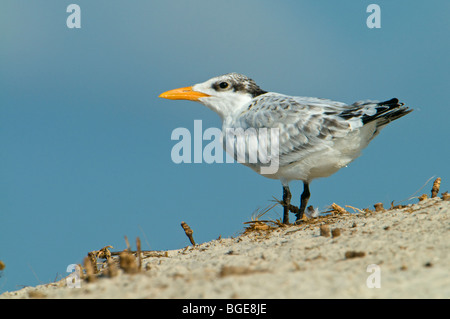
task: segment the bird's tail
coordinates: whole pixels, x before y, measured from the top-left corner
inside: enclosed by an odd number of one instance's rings
[[[397,98],[393,98],[393,99],[386,101],[378,103],[376,107],[376,113],[372,115],[364,115],[362,118],[363,123],[366,124],[371,122],[376,121],[377,127],[384,126],[393,121],[413,111],[413,110],[408,108],[404,106],[404,103],[400,103]]]

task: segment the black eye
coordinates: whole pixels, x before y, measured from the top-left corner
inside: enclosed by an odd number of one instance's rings
[[[220,84],[219,82],[219,86],[221,89],[225,89],[230,85],[226,82],[221,82]]]

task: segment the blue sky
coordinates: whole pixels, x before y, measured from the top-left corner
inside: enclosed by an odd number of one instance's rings
[[[7,265],[0,278],[0,292],[48,282],[65,275],[68,264],[80,263],[88,251],[112,244],[117,251],[125,248],[124,234],[132,241],[139,235],[144,249],[165,250],[185,247],[189,243],[179,223],[186,221],[194,231],[194,238],[200,243],[222,236],[234,236],[240,233],[254,211],[270,204],[273,196],[281,198],[281,183],[262,177],[240,164],[174,164],[170,156],[172,147],[177,143],[170,138],[173,130],[182,126],[192,131],[196,119],[202,119],[203,129],[221,126],[219,117],[202,105],[187,101],[170,101],[157,98],[162,91],[202,82],[214,76],[230,72],[238,72],[252,77],[263,89],[291,95],[316,96],[350,103],[363,99],[386,100],[395,96],[416,111],[386,127],[357,160],[331,177],[312,181],[310,204],[323,210],[333,202],[365,209],[380,201],[388,208],[391,201],[408,198],[432,176],[442,177],[441,191],[449,190],[449,109],[450,3],[446,1],[420,2],[398,1],[206,1],[73,1],[81,7],[81,29],[69,29],[66,25],[68,1],[46,1],[2,0],[0,11],[0,259]],[[381,29],[368,29],[366,8],[371,2],[381,6]],[[300,198],[301,183],[297,181],[290,186],[296,204]],[[268,217],[279,218],[283,210],[277,207]],[[423,191],[429,193],[431,182]]]

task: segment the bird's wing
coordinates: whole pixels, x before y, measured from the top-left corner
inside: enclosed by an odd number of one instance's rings
[[[244,128],[279,128],[279,165],[284,166],[302,159],[312,153],[333,147],[336,139],[345,137],[353,130],[360,128],[371,118],[375,119],[376,115],[382,111],[379,103],[368,101],[355,103],[351,105],[326,99],[287,96],[275,93],[268,93],[255,98],[236,120],[236,126]]]

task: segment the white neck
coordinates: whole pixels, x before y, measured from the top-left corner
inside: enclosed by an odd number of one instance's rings
[[[212,96],[208,97],[200,98],[199,101],[200,102],[218,114],[221,118],[223,120],[228,117],[234,117],[238,114],[249,105],[252,98],[249,94],[235,94],[231,93],[229,94],[223,94],[219,97]]]

